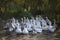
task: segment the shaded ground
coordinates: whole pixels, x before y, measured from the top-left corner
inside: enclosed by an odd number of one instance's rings
[[[32,34],[28,35],[30,34],[24,35],[17,35],[13,36],[11,35],[7,35],[6,36],[5,31],[4,31],[0,33],[0,40],[60,40],[60,39],[55,37],[56,34],[55,33],[49,34],[48,34],[44,32],[44,35],[43,33],[39,34]]]
[[[53,35],[58,38],[60,38],[60,27]]]

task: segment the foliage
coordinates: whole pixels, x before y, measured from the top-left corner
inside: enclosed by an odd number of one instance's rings
[[[40,15],[38,14],[47,16],[51,19],[53,19],[53,18],[57,19],[56,16],[56,15],[60,15],[60,0],[0,0],[0,18],[7,19],[12,17],[21,18],[19,17],[30,16],[34,15],[33,16],[35,15]],[[60,18],[60,16],[58,17],[59,18]],[[59,19],[59,20],[60,20],[60,19]]]

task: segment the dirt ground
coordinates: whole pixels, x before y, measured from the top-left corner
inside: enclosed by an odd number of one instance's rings
[[[54,37],[55,33],[54,35],[50,34],[45,34],[47,33],[43,34],[44,33],[38,34],[33,34],[21,35],[14,35],[16,36],[9,35],[5,35],[6,33],[1,32],[0,36],[0,40],[60,40],[59,38]],[[4,32],[5,32],[5,31],[4,30]],[[2,34],[3,34],[3,35],[2,36]]]
[[[32,36],[28,35],[22,35],[15,37],[7,37],[7,36],[0,38],[0,40],[57,40],[57,39],[46,35],[38,35],[40,34]],[[58,40],[59,40],[60,39],[58,39]]]

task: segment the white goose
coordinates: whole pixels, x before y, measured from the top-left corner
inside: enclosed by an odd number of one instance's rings
[[[9,25],[9,32],[12,32],[14,29],[12,25],[12,23],[9,23],[8,27]]]
[[[16,21],[16,32],[18,33],[22,33],[21,26],[19,22],[18,21],[17,19]]]
[[[48,25],[52,25],[51,21],[47,18],[49,17],[46,17],[46,22]]]
[[[48,26],[45,20],[43,19],[41,20],[42,24],[42,29],[44,30],[48,30]]]
[[[16,21],[15,18],[12,18],[11,22],[12,21],[12,23],[11,23],[13,28],[15,29],[15,24],[16,26],[15,21]]]
[[[56,26],[52,26],[52,24],[50,20],[46,17],[46,21],[48,24],[48,30],[52,32],[54,32],[56,28],[54,27]]]
[[[26,23],[27,27],[27,30],[30,31],[32,30],[32,26],[29,19],[28,18]]]
[[[53,26],[49,26],[49,31],[54,32],[55,31],[57,26],[55,20],[54,19],[54,23]]]
[[[41,25],[38,19],[36,19],[35,22],[35,26],[34,27],[35,31],[41,33],[42,31]]]
[[[28,34],[29,33],[26,27],[25,26],[22,32],[24,34]]]
[[[9,30],[10,32],[14,30],[15,28],[15,18],[12,18],[9,24]]]

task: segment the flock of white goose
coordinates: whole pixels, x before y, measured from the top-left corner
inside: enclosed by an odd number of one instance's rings
[[[51,22],[48,18],[47,16],[44,20],[41,16],[38,16],[34,18],[33,16],[30,20],[28,17],[26,18],[27,17],[21,18],[20,22],[18,22],[20,21],[14,18],[11,19],[11,22],[7,22],[6,25],[7,28],[8,26],[8,31],[11,32],[12,32],[14,29],[16,33],[20,33],[27,34],[30,32],[37,33],[42,33],[43,30],[48,30],[46,31],[54,32],[56,30],[56,26],[54,24],[53,26]]]

